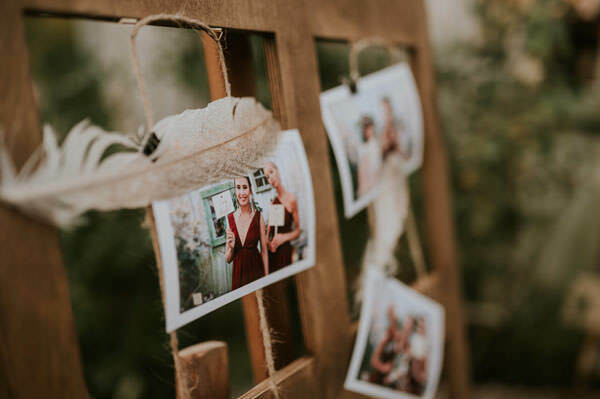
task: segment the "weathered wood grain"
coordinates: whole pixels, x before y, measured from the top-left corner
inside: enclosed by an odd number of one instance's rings
[[[67,277],[62,262],[59,239],[56,229],[42,224],[5,207],[0,207],[0,347],[0,398],[81,398],[87,396],[73,320]],[[17,2],[0,2],[0,55],[3,61],[0,76],[0,89],[4,95],[0,105],[0,126],[4,129],[9,147],[16,162],[21,165],[39,143],[41,138],[28,62],[21,10]]]
[[[179,353],[183,369],[185,369],[186,377],[186,382],[190,395],[190,399],[225,399],[229,398],[229,385],[227,343],[218,341],[206,341],[183,349]]]
[[[296,360],[287,366],[277,372],[271,377],[276,383],[282,398],[291,399],[318,398],[315,381],[314,368],[314,358],[304,357]],[[258,384],[240,397],[240,399],[274,399],[271,386],[267,380]]]

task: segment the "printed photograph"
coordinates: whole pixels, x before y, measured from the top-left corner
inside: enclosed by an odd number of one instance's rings
[[[406,63],[401,63],[358,79],[356,93],[352,93],[347,85],[342,85],[321,93],[321,107],[323,119],[336,160],[342,185],[345,216],[350,218],[367,206],[376,196],[380,180],[381,168],[388,159],[397,158],[406,175],[419,168],[422,162],[423,144],[423,134],[421,105],[415,82],[409,67]]]
[[[154,203],[153,207],[157,228],[164,274],[167,330],[171,331],[211,311],[251,292],[299,272],[314,265],[314,202],[312,184],[307,160],[299,133],[295,130],[284,131],[273,155],[249,175],[235,176],[212,185],[203,187],[182,196]]]
[[[365,295],[358,334],[350,367],[345,383],[346,389],[364,394],[385,398],[432,398],[435,392],[441,369],[443,355],[444,319],[443,310],[441,306],[394,279],[384,277],[373,271],[367,278]]]

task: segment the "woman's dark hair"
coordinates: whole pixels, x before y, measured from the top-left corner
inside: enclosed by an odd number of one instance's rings
[[[367,129],[367,128],[375,126],[374,125],[374,121],[372,117],[368,115],[364,115],[361,119],[360,123],[362,138],[362,140],[366,142],[367,140],[365,133]]]
[[[250,193],[250,200],[249,202],[251,209],[255,208],[255,204],[253,203],[254,195],[253,190],[252,192],[252,187],[250,179],[248,176],[244,175],[245,176],[240,176],[234,177],[233,181],[234,189],[235,191],[235,180],[241,178],[245,178],[247,181]],[[239,205],[238,203],[237,205],[237,196],[235,196],[236,210]]]
[[[235,186],[235,180],[241,178],[245,178],[247,181],[249,187],[252,192],[252,188],[250,178],[247,176],[236,176],[233,180],[234,188]]]

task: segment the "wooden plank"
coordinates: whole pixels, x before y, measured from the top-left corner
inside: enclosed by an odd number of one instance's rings
[[[51,0],[19,0],[26,10],[69,16],[103,19],[117,21],[122,17],[136,18],[140,19],[148,15],[164,13],[185,15],[199,20],[214,26],[226,27],[244,30],[267,31],[276,31],[283,22],[278,16],[278,6],[265,1],[222,0],[218,2],[207,0],[199,0],[192,2],[188,0]],[[300,8],[300,3],[294,7]]]
[[[0,252],[3,258],[0,267],[0,397],[7,398],[57,397],[70,398],[87,397],[73,320],[68,285],[60,251],[60,243],[56,229],[41,224],[5,207],[0,207]],[[0,125],[4,129],[12,156],[20,166],[39,143],[41,137],[29,69],[22,17],[18,2],[0,2],[0,53],[2,57],[3,70],[0,76],[0,89],[5,97],[0,104]]]
[[[187,379],[186,383],[190,394],[190,399],[227,399],[229,396],[229,387],[227,343],[218,341],[209,341],[191,346],[179,352],[181,359],[182,368],[186,370]]]
[[[314,42],[305,35],[296,33],[308,31],[307,23],[296,16],[297,11],[291,8],[279,17],[287,21],[294,21],[293,31],[287,30],[276,35],[278,62],[282,78],[282,91],[288,127],[296,127],[300,131],[306,150],[314,188],[316,217],[316,266],[296,276],[303,335],[307,351],[315,356],[315,373],[316,397],[338,397],[343,393],[342,385],[346,370],[343,361],[347,360],[351,349],[350,322],[346,293],[345,276],[337,227],[337,215],[335,209],[327,139],[323,129],[320,114],[318,69]]]
[[[391,41],[407,45],[412,45],[418,41],[420,32],[419,27],[420,21],[415,18],[421,0],[406,0],[391,2],[387,0],[371,0],[367,2],[354,0],[332,0],[328,1],[304,0],[308,11],[307,16],[312,34],[317,38],[350,41],[371,37],[381,37]]]
[[[210,96],[212,101],[225,97],[227,95],[225,87],[225,83],[220,64],[217,45],[211,37],[203,31],[201,34],[205,58],[205,63],[207,71],[207,80],[208,80]]]
[[[302,357],[275,373],[270,379],[274,380],[280,392],[280,396],[287,399],[302,398],[315,398],[319,397],[315,388],[314,359],[309,357]],[[276,397],[273,394],[269,380],[264,380],[240,397],[240,399],[272,399]]]
[[[217,3],[207,0],[199,0],[192,3],[185,0],[21,0],[25,9],[57,14],[116,20],[121,17],[141,18],[151,14],[166,13],[174,14],[178,13],[204,21],[212,25],[237,29],[267,32],[286,32],[311,41],[313,36],[323,38],[345,40],[355,40],[366,37],[379,36],[400,43],[410,45],[417,42],[421,33],[420,21],[414,17],[418,14],[422,0],[407,0],[391,2],[387,0],[371,0],[367,2],[356,0],[332,0],[325,2],[314,0],[305,0],[301,2],[292,2],[283,0],[263,1],[223,0]],[[295,29],[300,21],[304,30]]]
[[[279,120],[283,127],[288,127],[286,116],[283,111],[285,108],[282,85],[282,80],[277,51],[277,47],[275,39],[273,36],[268,36],[264,38],[263,44],[265,55],[265,60],[268,79],[272,102],[272,111],[276,119]]]

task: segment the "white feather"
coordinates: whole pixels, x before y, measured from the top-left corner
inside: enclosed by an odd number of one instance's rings
[[[156,200],[174,197],[194,189],[232,176],[245,174],[257,166],[274,149],[280,128],[271,114],[252,98],[227,97],[210,103],[206,108],[186,111],[181,114],[167,117],[157,123],[152,131],[162,140],[150,157],[145,156],[134,142],[122,134],[107,132],[84,121],[72,129],[60,147],[51,128],[45,127],[41,150],[35,153],[23,172],[16,177],[6,147],[0,145],[0,158],[2,169],[2,181],[0,185],[0,200],[18,207],[24,211],[63,226],[75,223],[83,212],[92,209],[105,210],[144,207]],[[105,157],[106,150],[114,144],[120,144],[136,152],[118,152]],[[34,171],[33,164],[38,164]]]

